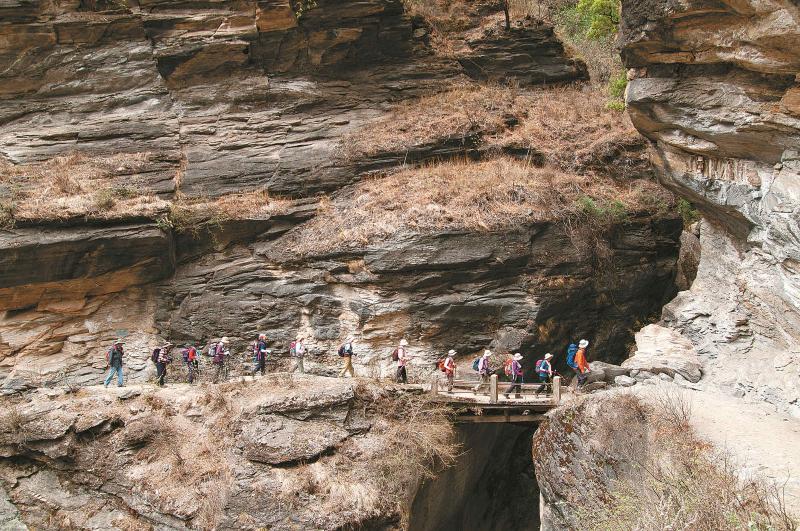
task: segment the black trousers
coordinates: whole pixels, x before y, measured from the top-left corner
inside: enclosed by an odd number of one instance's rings
[[[256,372],[260,371],[261,375],[265,375],[265,360],[266,362],[265,356],[257,360],[256,365],[256,366],[253,371],[253,375],[257,374],[256,373]]]
[[[407,383],[407,374],[406,367],[404,366],[397,367],[396,378],[397,383]]]
[[[157,368],[157,377],[159,386],[163,386],[167,371],[167,366],[166,362],[157,362],[156,366]]]

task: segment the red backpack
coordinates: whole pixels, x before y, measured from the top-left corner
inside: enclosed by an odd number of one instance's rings
[[[512,370],[513,360],[511,359],[507,359],[504,363],[504,372],[506,376],[510,377],[513,375]]]

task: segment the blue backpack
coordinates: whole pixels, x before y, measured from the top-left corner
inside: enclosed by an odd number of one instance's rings
[[[570,344],[568,348],[567,355],[567,365],[573,368],[577,368],[577,365],[575,363],[575,356],[578,350],[577,344]]]
[[[480,357],[479,357],[475,359],[472,364],[472,369],[477,372],[478,370],[479,372]]]

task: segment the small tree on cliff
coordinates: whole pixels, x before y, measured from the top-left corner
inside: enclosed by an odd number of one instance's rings
[[[615,35],[620,19],[620,4],[619,0],[579,0],[576,10],[584,21],[586,28],[586,36],[591,39],[603,39]]]
[[[505,20],[505,29],[508,30],[510,29],[510,9],[509,0],[502,0],[502,6],[504,14]]]

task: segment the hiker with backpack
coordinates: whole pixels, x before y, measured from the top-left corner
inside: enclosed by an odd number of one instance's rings
[[[454,359],[455,354],[456,356],[456,351],[452,349],[448,351],[447,355],[440,363],[440,369],[444,372],[447,382],[447,393],[452,395],[456,365]]]
[[[199,366],[197,349],[191,344],[187,344],[182,350],[182,358],[188,370],[188,383],[191,384],[194,382]]]
[[[228,337],[223,337],[215,346],[212,361],[216,368],[213,379],[213,383],[219,383],[220,378],[227,379],[226,364],[225,365],[226,357],[229,353],[227,346],[228,342]]]
[[[353,347],[353,337],[348,337],[345,343],[341,345],[338,351],[339,357],[343,358],[344,365],[339,375],[340,379],[344,377],[346,373],[350,373],[351,378],[354,377],[354,370],[352,365]]]
[[[590,343],[586,340],[582,338],[578,344],[578,350],[575,355],[575,361],[578,371],[578,387],[582,387],[585,383],[587,379],[587,375],[590,371],[587,355],[587,349]]]
[[[258,338],[254,345],[253,351],[254,355],[254,367],[252,373],[254,377],[259,370],[262,376],[265,374],[266,368],[265,364],[268,352],[266,338],[266,334],[259,334]]]
[[[402,339],[399,344],[398,348],[395,349],[392,354],[392,359],[397,362],[396,377],[396,382],[399,383],[407,384],[407,371],[406,366],[411,357],[407,354],[406,347],[408,346],[408,342],[406,339]]]
[[[473,369],[479,373],[480,381],[473,389],[473,394],[477,394],[481,390],[484,385],[489,387],[492,371],[489,362],[489,358],[493,355],[488,349],[484,351],[482,356],[473,361]]]
[[[510,368],[510,375],[511,383],[504,393],[505,398],[509,400],[511,391],[515,391],[515,398],[522,398],[521,389],[522,391],[523,373],[523,369],[520,362],[524,357],[519,353],[515,353],[512,358],[512,362]]]
[[[167,365],[171,360],[169,353],[173,345],[171,343],[167,343],[153,350],[152,359],[156,365],[157,371],[157,383],[160,387],[164,386],[167,370]]]
[[[587,340],[581,339],[578,345],[572,344],[569,345],[567,353],[567,365],[575,372],[577,379],[577,388],[581,388],[584,384],[587,378],[586,373],[589,373],[589,367],[586,356],[586,349],[589,344]]]
[[[293,358],[293,364],[290,372],[294,372],[299,370],[300,374],[304,374],[304,357],[307,350],[304,341],[304,337],[299,337],[294,343],[293,353],[291,348],[290,353]]]
[[[118,387],[123,387],[123,374],[122,365],[124,352],[123,343],[121,340],[117,340],[107,352],[106,355],[106,366],[109,370],[104,382],[104,386],[107,388],[115,373],[117,376],[117,383]]]
[[[541,384],[535,393],[535,396],[539,396],[542,391],[547,392],[547,388],[552,379],[553,373],[552,365],[551,364],[552,354],[546,353],[543,359],[537,360],[535,367],[535,371]]]

